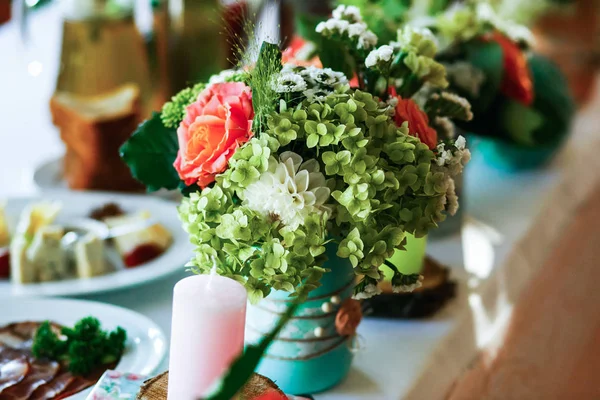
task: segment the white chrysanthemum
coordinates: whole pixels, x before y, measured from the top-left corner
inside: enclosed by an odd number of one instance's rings
[[[348,82],[347,78],[343,73],[335,71],[329,68],[318,68],[314,66],[310,66],[300,72],[301,76],[305,79],[310,83],[314,84],[325,85],[333,87],[340,85],[347,84]]]
[[[272,158],[269,163],[269,169],[260,176],[259,180],[249,185],[244,192],[245,204],[251,209],[266,216],[268,215],[277,216],[285,225],[295,229],[304,223],[306,217],[311,214],[324,212],[330,210],[325,204],[329,197],[331,190],[326,185],[325,177],[320,171],[318,162],[312,159],[303,163],[301,156],[292,152],[285,152],[280,155],[280,162]]]
[[[383,45],[378,48],[370,52],[367,57],[365,61],[365,67],[370,68],[374,67],[382,63],[388,63],[391,61],[394,51],[392,47],[388,45]]]
[[[382,293],[382,291],[377,285],[373,284],[369,284],[364,287],[364,291],[353,295],[353,299],[358,300],[371,298],[372,297],[378,295]]]
[[[285,71],[275,76],[271,84],[272,89],[279,93],[300,92],[306,90],[307,86],[305,81],[302,76],[294,72],[290,71]]]
[[[319,89],[308,89],[303,92],[303,94],[307,99],[310,102],[319,101],[317,102],[322,102],[326,100],[327,96],[331,94],[333,92]]]
[[[341,5],[335,8],[332,12],[332,18],[339,20],[346,20],[352,22],[362,22],[362,17],[359,8],[355,6],[349,6]]]

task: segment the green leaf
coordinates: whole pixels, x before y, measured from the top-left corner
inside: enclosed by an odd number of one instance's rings
[[[274,69],[281,69],[281,51],[277,44],[271,43],[264,41],[261,46],[258,59],[255,67],[258,71],[263,72],[270,72]]]
[[[333,69],[335,71],[339,71],[344,73],[349,80],[353,77],[354,69],[354,62],[343,43],[321,36],[318,46],[319,57],[324,67]]]
[[[260,127],[266,119],[267,115],[274,111],[277,105],[278,94],[270,87],[272,76],[280,71],[282,67],[281,60],[281,52],[277,44],[270,43],[265,41],[262,44],[256,64],[250,75],[250,84],[253,95],[252,101],[255,114],[253,125],[254,131],[260,131]]]
[[[541,127],[544,121],[544,117],[536,110],[513,100],[507,100],[502,111],[503,119],[503,126],[508,135],[514,142],[522,145],[534,147],[536,143],[533,135],[536,130]]]
[[[282,316],[273,330],[267,335],[256,345],[251,345],[247,346],[243,354],[236,359],[220,381],[220,383],[213,393],[207,396],[205,400],[230,400],[240,391],[254,372],[266,350],[294,314],[299,306],[305,300],[305,292],[304,289]]]
[[[144,184],[148,191],[155,191],[163,188],[171,190],[178,188],[181,181],[173,165],[179,149],[176,130],[172,128],[165,127],[161,121],[159,113],[154,112],[151,117],[140,125],[133,134],[120,148],[121,157],[131,170],[133,177]]]
[[[307,146],[308,148],[312,148],[316,146],[317,145],[319,141],[319,137],[318,134],[312,134],[308,136],[307,141]]]

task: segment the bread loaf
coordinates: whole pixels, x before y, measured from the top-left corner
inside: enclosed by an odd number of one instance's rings
[[[120,158],[119,148],[130,136],[136,128],[141,119],[140,92],[136,85],[128,84],[102,95],[92,96],[75,95],[65,92],[56,92],[52,98],[50,104],[53,122],[59,128],[61,138],[67,148],[64,160],[64,176],[70,188],[82,190],[131,191],[143,191],[143,186],[133,179],[127,166]]]

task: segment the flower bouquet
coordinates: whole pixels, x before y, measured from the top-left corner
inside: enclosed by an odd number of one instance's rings
[[[509,170],[536,167],[549,160],[567,135],[574,112],[574,107],[565,78],[559,69],[547,59],[532,51],[533,36],[525,26],[512,21],[512,17],[531,22],[534,16],[548,11],[542,2],[500,2],[495,4],[497,11],[486,1],[469,1],[458,3],[439,1],[423,4],[416,2],[392,2],[377,0],[337,0],[343,5],[354,5],[362,10],[367,21],[379,21],[376,31],[380,37],[389,37],[395,34],[396,29],[407,23],[431,29],[434,33],[440,49],[435,58],[446,67],[450,90],[468,99],[472,104],[475,117],[472,121],[458,121],[459,128],[476,136],[472,147],[482,153],[486,161]]]
[[[567,135],[574,112],[574,105],[568,91],[568,86],[561,72],[548,60],[530,51],[533,37],[527,28],[497,15],[489,4],[472,2],[452,7],[436,17],[432,26],[444,48],[437,58],[446,66],[451,89],[472,101],[475,117],[472,121],[460,124],[461,128],[480,137],[477,147],[489,162],[511,170],[536,167],[547,161]]]
[[[360,308],[354,300],[376,295],[386,268],[391,272],[394,291],[411,290],[420,284],[419,274],[404,274],[386,260],[404,247],[407,234],[422,237],[459,207],[453,183],[470,157],[463,138],[438,140],[438,132],[452,129],[450,118],[471,119],[469,102],[442,89],[447,86],[444,67],[433,59],[437,48],[429,32],[405,27],[398,42],[376,47],[377,38],[362,20],[358,9],[341,7],[335,10],[332,18],[316,28],[336,50],[336,57],[343,61],[338,69],[282,63],[279,46],[264,41],[254,61],[246,51],[238,70],[227,70],[179,93],[157,113],[141,125],[120,151],[135,176],[151,190],[179,188],[185,195],[178,213],[195,249],[188,266],[195,273],[215,272],[243,283],[253,304],[248,311],[247,340],[254,343],[270,330],[295,295],[309,291],[308,297],[268,350],[258,370],[289,393],[320,391],[337,383],[347,374],[352,357],[352,340],[360,318]]]

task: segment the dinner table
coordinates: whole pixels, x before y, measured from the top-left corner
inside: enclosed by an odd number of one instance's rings
[[[539,214],[563,178],[564,172],[580,158],[583,150],[593,142],[596,131],[590,121],[594,113],[588,108],[579,112],[570,137],[550,164],[540,169],[517,172],[509,172],[488,164],[474,148],[472,161],[466,168],[461,206],[464,210],[464,221],[461,231],[444,237],[429,237],[427,253],[452,269],[452,276],[458,283],[458,295],[434,317],[423,319],[393,319],[365,317],[358,329],[359,344],[349,376],[337,387],[315,395],[316,400],[344,400],[421,398],[420,393],[443,396],[460,374],[477,357],[477,352],[493,339],[497,330],[511,313],[511,304],[487,319],[476,314],[482,308],[474,293],[497,275],[523,238],[543,215]],[[47,161],[60,158],[65,151],[57,129],[53,126],[49,106],[49,100],[55,88],[61,35],[60,14],[55,6],[50,5],[36,12],[31,18],[28,36],[35,40],[24,40],[18,21],[13,20],[0,26],[0,199],[21,196],[50,196],[53,190],[69,190],[64,188],[41,189],[33,179],[34,172]],[[180,271],[165,278],[127,289],[81,296],[77,298],[113,304],[139,312],[157,323],[169,338],[174,284],[190,274],[182,264]],[[453,338],[469,338],[469,344],[458,341],[456,352],[465,349],[447,376],[437,363],[444,346],[450,346]],[[427,389],[422,377],[429,377],[439,382]],[[168,369],[168,356],[156,372]],[[470,324],[463,323],[469,315]]]

